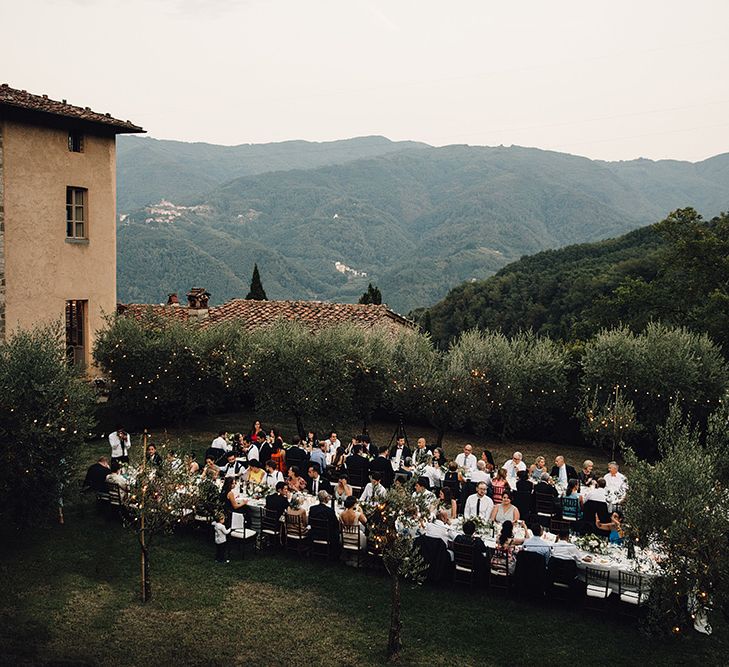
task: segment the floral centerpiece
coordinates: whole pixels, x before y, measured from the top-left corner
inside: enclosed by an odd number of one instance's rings
[[[585,535],[574,539],[573,542],[580,550],[599,555],[607,555],[609,552],[607,540],[595,535]]]

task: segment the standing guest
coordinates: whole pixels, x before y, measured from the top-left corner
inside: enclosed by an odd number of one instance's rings
[[[551,477],[560,483],[566,486],[569,480],[577,478],[577,473],[574,467],[567,465],[563,456],[560,455],[555,458],[554,465],[550,473]]]
[[[334,490],[334,494],[337,502],[342,503],[349,497],[352,496],[352,489],[348,482],[348,477],[346,473],[340,473],[338,476],[338,482]]]
[[[261,442],[265,439],[266,435],[260,421],[256,420],[248,434],[248,439],[252,442]]]
[[[308,476],[307,485],[308,493],[312,495],[318,495],[320,491],[326,491],[327,493],[331,493],[331,484],[327,479],[321,476],[319,468],[316,463],[310,463],[308,470]]]
[[[498,523],[502,523],[509,521],[513,524],[517,523],[520,519],[520,514],[518,508],[512,504],[511,492],[508,490],[504,490],[501,499],[501,503],[495,505],[491,513],[490,520]]]
[[[276,440],[276,433],[273,428],[270,434],[266,436],[265,440],[258,445],[258,457],[256,457],[259,462],[266,462],[270,460],[273,449],[273,444]]]
[[[507,480],[507,474],[506,469],[502,468],[497,471],[496,477],[492,481],[491,487],[492,489],[492,494],[494,503],[500,503],[502,495],[505,489],[510,487]]]
[[[387,491],[381,483],[381,474],[375,470],[370,476],[371,481],[365,486],[360,499],[362,502],[375,501],[382,498],[386,495]]]
[[[327,441],[323,441],[318,448],[313,449],[310,455],[309,460],[310,465],[313,464],[317,464],[322,473],[327,470],[327,447],[328,449]]]
[[[404,436],[398,436],[396,443],[390,451],[390,455],[389,457],[393,463],[393,469],[399,469],[405,458],[411,456],[410,448],[406,445],[406,440]]]
[[[214,537],[216,548],[216,554],[215,561],[221,563],[228,563],[229,561],[227,557],[227,536],[232,532],[232,528],[226,528],[224,523],[225,519],[224,515],[221,513],[213,523],[214,533]]]
[[[448,511],[450,518],[453,519],[457,518],[457,501],[452,496],[451,488],[444,487],[439,490],[439,507]]]
[[[417,441],[416,448],[413,457],[414,463],[418,465],[425,462],[427,458],[432,456],[431,451],[427,448],[426,439],[420,436]]]
[[[91,490],[100,493],[106,492],[106,479],[110,472],[109,459],[105,456],[101,456],[98,461],[90,466],[87,470],[85,478],[82,484],[82,490],[85,491]]]
[[[477,469],[477,461],[472,452],[474,447],[468,442],[464,447],[463,452],[457,455],[455,461],[458,467],[465,469],[466,473],[469,473]]]
[[[288,470],[288,476],[287,483],[291,492],[298,493],[304,491],[306,488],[306,481],[300,474],[300,469],[296,466],[291,466]]]
[[[205,464],[201,472],[201,477],[204,479],[211,479],[213,480],[219,478],[220,468],[216,464],[212,456],[206,456]]]
[[[275,488],[279,482],[283,482],[283,475],[280,470],[278,470],[275,460],[268,460],[265,465],[265,473],[262,483],[271,488]]]
[[[583,463],[582,470],[578,474],[578,479],[581,485],[588,486],[594,485],[597,479],[593,471],[594,465],[593,460],[585,460]]]
[[[290,491],[285,482],[281,481],[276,483],[276,493],[267,496],[265,502],[266,509],[277,513],[277,519],[281,519],[280,518],[289,506]]]
[[[308,462],[308,454],[305,448],[306,446],[297,435],[292,438],[292,445],[286,452],[285,459],[286,467],[296,466],[300,469],[304,469]]]
[[[119,428],[118,430],[109,434],[108,438],[111,450],[111,457],[112,461],[117,460],[122,463],[128,463],[129,459],[128,452],[131,446],[130,436],[123,428]]]
[[[129,489],[129,485],[127,481],[120,473],[120,464],[118,460],[112,460],[110,467],[110,471],[106,478],[106,483],[114,484],[120,488],[120,497],[123,499]]]
[[[222,430],[218,432],[217,437],[211,442],[210,449],[217,450],[219,451],[219,456],[221,456],[232,449],[232,445],[227,441],[228,434],[226,430]]]
[[[463,515],[466,520],[477,516],[482,518],[488,520],[493,509],[494,503],[486,494],[487,486],[482,482],[476,485],[476,492],[468,497],[465,504]]]
[[[154,444],[150,444],[147,446],[146,457],[147,463],[155,466],[160,465],[162,462],[161,456],[157,452],[156,446]]]
[[[516,482],[516,475],[519,470],[527,470],[526,465],[523,461],[523,456],[521,452],[517,451],[511,456],[513,457],[502,466],[506,470],[507,476],[507,480]]]
[[[370,472],[378,472],[381,477],[382,483],[385,488],[390,488],[394,480],[394,473],[392,465],[388,457],[388,447],[384,445],[379,448],[379,454],[369,465]],[[351,470],[348,458],[348,470]]]
[[[530,466],[529,470],[529,474],[531,479],[535,484],[539,482],[543,473],[548,473],[545,457],[540,455],[536,457],[535,462]]]
[[[549,560],[551,553],[551,546],[549,542],[545,541],[542,537],[543,530],[541,524],[537,522],[535,522],[530,526],[532,535],[523,542],[524,550],[541,554],[545,559],[545,563]]]
[[[282,445],[274,441],[272,445],[271,452],[269,459],[275,463],[276,469],[284,475],[286,474],[287,470],[285,453]]]
[[[623,474],[619,472],[619,466],[615,461],[611,461],[608,465],[608,473],[604,476],[607,491],[618,491],[627,485],[627,478]]]

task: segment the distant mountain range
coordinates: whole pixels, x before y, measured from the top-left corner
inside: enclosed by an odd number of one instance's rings
[[[324,143],[295,142],[227,147],[120,136],[118,143],[119,274],[118,293],[121,301],[160,302],[168,292],[183,292],[193,285],[207,287],[216,303],[246,294],[253,266],[257,262],[268,297],[355,301],[370,281],[379,285],[386,303],[401,312],[433,304],[461,282],[482,279],[522,256],[550,248],[613,237],[660,219],[677,207],[692,206],[709,216],[729,207],[729,153],[697,163],[641,160],[611,163],[530,148],[448,146],[439,149],[414,142],[392,142],[379,136]]]

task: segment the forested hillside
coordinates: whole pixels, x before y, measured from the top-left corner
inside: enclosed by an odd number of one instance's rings
[[[613,237],[663,218],[669,211],[687,204],[714,215],[729,198],[726,155],[701,163],[636,161],[621,163],[604,163],[570,155],[524,148],[450,146],[405,148],[384,155],[316,168],[262,173],[231,180],[201,197],[185,197],[192,206],[175,206],[171,213],[148,208],[129,212],[119,230],[119,298],[124,301],[159,301],[170,291],[184,291],[194,284],[208,287],[217,303],[245,292],[255,261],[269,297],[355,301],[371,281],[380,287],[385,303],[402,312],[435,303],[463,281],[481,280],[524,255],[571,244]]]

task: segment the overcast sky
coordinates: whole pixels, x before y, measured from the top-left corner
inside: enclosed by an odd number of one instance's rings
[[[726,37],[729,15],[728,0],[576,0],[442,0],[0,0],[0,82],[141,123],[152,137],[229,144],[297,139],[328,140],[374,134],[441,145],[456,143],[533,146],[612,160],[641,157],[697,160],[729,150],[729,48]]]

